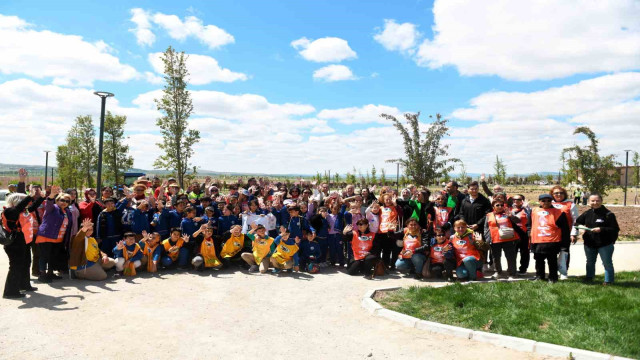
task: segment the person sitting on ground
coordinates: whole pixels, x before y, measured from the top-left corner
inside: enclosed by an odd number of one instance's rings
[[[181,229],[176,227],[171,229],[170,234],[170,238],[164,240],[162,243],[164,251],[161,262],[164,268],[168,268],[177,265],[182,268],[186,268],[188,266],[189,258],[189,250],[183,246],[184,244],[189,242],[189,236],[185,235],[181,237]]]
[[[300,246],[299,256],[300,262],[300,268],[309,272],[310,273],[318,273],[320,268],[320,261],[321,253],[320,246],[316,238],[316,233],[310,232],[306,232],[306,241],[301,241]]]
[[[131,232],[126,232],[123,237],[123,240],[120,241],[113,250],[116,270],[122,275],[127,276],[136,276],[136,270],[142,266],[142,257],[143,255],[139,245],[135,241],[135,233]]]
[[[205,269],[220,269],[223,265],[217,257],[216,252],[215,242],[213,238],[214,230],[212,226],[204,223],[192,236],[195,239],[200,241],[195,247],[195,255],[191,261],[191,263],[197,271],[202,271]]]
[[[429,253],[428,264],[424,269],[423,274],[424,277],[428,277],[443,278],[443,272],[445,272],[447,281],[452,282],[454,281],[453,272],[456,266],[455,253],[452,245],[447,235],[441,227],[440,229],[436,229],[435,237],[431,240],[431,244]]]
[[[299,249],[300,237],[292,238],[288,228],[281,227],[281,234],[275,239],[274,243],[276,247],[271,257],[271,263],[274,268],[272,272],[277,273],[284,269],[288,272],[292,271],[297,260],[297,253]]]
[[[454,233],[450,238],[456,257],[456,273],[459,280],[469,279],[470,281],[474,281],[482,277],[482,269],[483,259],[480,250],[486,244],[479,234],[475,234],[468,226],[464,220],[457,220],[454,224]]]
[[[152,233],[150,234],[143,230],[142,237],[138,244],[142,251],[143,256],[141,261],[143,266],[146,266],[147,271],[152,273],[158,271],[158,266],[161,264],[162,252],[163,247],[160,245],[161,241],[161,235],[157,232]]]
[[[233,261],[237,263],[241,258],[241,254],[244,252],[251,252],[252,241],[246,234],[242,234],[242,229],[241,225],[233,225],[230,230],[221,235],[221,241],[220,260],[224,265],[225,267],[229,267]]]
[[[275,240],[266,234],[266,229],[263,225],[259,225],[254,223],[255,224],[251,224],[251,229],[246,235],[251,239],[252,245],[252,252],[245,252],[241,254],[242,259],[250,265],[249,272],[255,272],[266,273],[269,267],[270,257],[272,251],[275,246],[272,246]]]
[[[399,239],[397,243],[402,243],[402,248],[395,263],[396,269],[401,272],[414,270],[416,279],[421,279],[423,267],[427,257],[425,251],[429,246],[428,240],[424,239],[417,219],[413,218],[409,218],[406,223],[406,228],[402,229],[394,234],[394,238]]]
[[[79,231],[73,239],[70,245],[70,251],[69,264],[70,268],[78,279],[97,281],[105,280],[108,277],[106,271],[111,269],[116,265],[116,261],[100,250],[97,240],[92,236],[93,232],[93,224],[90,218],[85,218],[82,223]]]
[[[381,250],[381,245],[376,237],[376,233],[370,230],[369,226],[369,222],[366,218],[359,220],[356,224],[356,229],[353,229],[351,225],[346,226],[343,233],[345,237],[351,238],[351,244],[353,255],[353,260],[348,264],[347,271],[348,275],[355,275],[362,273],[367,277],[371,276],[376,261],[378,261]]]

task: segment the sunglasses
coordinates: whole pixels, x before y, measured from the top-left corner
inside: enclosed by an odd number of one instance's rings
[[[58,202],[63,202],[69,204],[70,204],[71,200],[61,199],[59,199]]]
[[[565,193],[563,192],[553,192],[553,195],[565,195]]]
[[[434,236],[439,237],[443,237],[446,235],[442,234],[437,234]]]
[[[504,204],[495,204],[494,207],[504,207]]]

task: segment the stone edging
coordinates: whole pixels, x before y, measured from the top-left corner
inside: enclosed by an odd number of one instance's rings
[[[379,291],[391,291],[400,289],[400,287],[389,287],[370,290],[366,292],[360,305],[373,315],[385,318],[405,326],[427,331],[488,343],[519,351],[535,353],[542,355],[570,358],[577,360],[634,360],[627,358],[563,346],[514,337],[480,331],[423,320],[390,310],[383,307],[373,299],[374,295]]]

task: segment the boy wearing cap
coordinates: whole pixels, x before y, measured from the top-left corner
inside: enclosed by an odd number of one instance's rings
[[[122,212],[128,202],[126,198],[116,204],[116,198],[111,197],[104,200],[105,209],[101,211],[98,216],[96,228],[96,237],[100,244],[100,249],[110,257],[113,257],[113,249],[116,244],[121,238],[123,230],[122,223]]]
[[[216,246],[213,238],[214,230],[210,225],[204,224],[193,235],[196,239],[201,239],[199,244],[196,247],[195,253],[196,253],[191,262],[195,269],[202,272],[205,269],[220,269],[223,265],[216,255]]]
[[[259,225],[254,223],[255,224],[251,224],[251,229],[246,235],[252,240],[252,252],[245,252],[241,254],[242,259],[250,265],[249,272],[255,272],[266,273],[269,267],[270,256],[274,248],[274,239],[270,237],[266,234],[266,229],[263,225]]]
[[[124,240],[122,240],[114,247],[113,251],[116,264],[115,263],[116,270],[126,276],[132,276],[136,275],[136,269],[142,265],[141,261],[142,259],[142,252],[139,246],[135,241],[135,234],[132,232],[126,232],[124,235]]]

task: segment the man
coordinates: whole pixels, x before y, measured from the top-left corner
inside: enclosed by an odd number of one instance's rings
[[[469,195],[461,201],[459,213],[456,215],[457,219],[462,219],[466,221],[470,229],[482,233],[484,222],[484,216],[493,210],[492,209],[491,203],[486,197],[479,193],[479,185],[477,181],[472,181],[467,187]]]
[[[454,209],[454,215],[458,215],[462,201],[465,199],[466,195],[458,191],[459,185],[456,181],[452,181],[447,183],[445,189],[447,193],[446,206]]]

